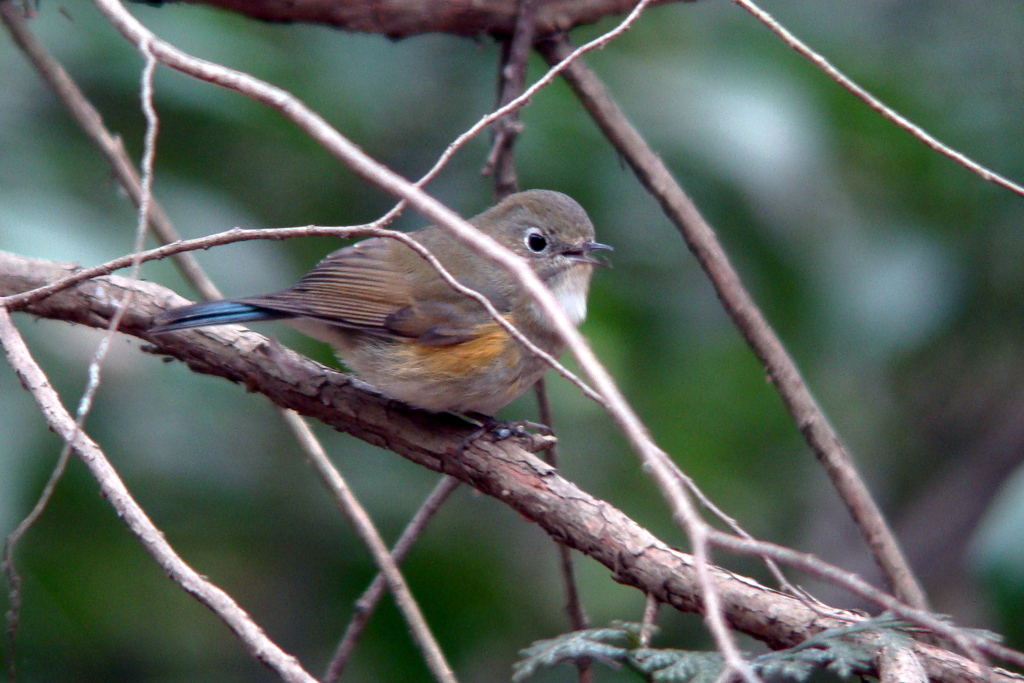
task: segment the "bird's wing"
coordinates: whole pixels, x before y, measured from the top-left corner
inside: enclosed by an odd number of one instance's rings
[[[491,319],[480,304],[450,288],[420,257],[407,247],[384,238],[372,238],[329,254],[292,288],[264,296],[243,298],[238,301],[294,316],[314,319],[320,322],[388,337],[413,339],[430,345],[447,345],[461,342],[473,337],[478,326]]]

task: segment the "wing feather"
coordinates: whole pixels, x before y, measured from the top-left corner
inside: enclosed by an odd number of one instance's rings
[[[389,258],[389,241],[383,238],[373,238],[331,253],[308,273],[293,288],[262,296],[238,300],[296,316],[311,318],[334,325],[373,332],[384,332],[384,322],[391,313],[412,303],[410,272],[403,268],[402,259]]]
[[[478,326],[492,321],[482,306],[452,289],[417,255],[405,246],[385,238],[371,238],[329,254],[292,288],[263,296],[236,299],[241,302],[293,316],[315,319],[320,322],[392,338],[416,339],[422,343],[438,346],[460,343],[472,338]],[[506,308],[503,296],[489,296],[499,309]],[[485,294],[489,293],[477,286]]]

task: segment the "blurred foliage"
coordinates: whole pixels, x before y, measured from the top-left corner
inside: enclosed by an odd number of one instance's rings
[[[1024,450],[1024,205],[886,123],[730,3],[709,1],[655,8],[619,41],[587,58],[701,207],[862,466],[939,608],[964,623],[1002,630],[1016,648],[1024,645],[1019,616],[1024,605],[1024,486],[1019,466]],[[559,81],[526,108],[517,157],[522,185],[568,191],[590,210],[602,241],[615,245],[614,268],[597,272],[585,332],[657,438],[711,496],[751,531],[873,576],[864,548],[753,356],[737,335],[677,234]],[[188,562],[236,597],[264,628],[313,672],[321,671],[373,570],[368,558],[262,398],[139,352],[137,342],[117,343],[88,429],[105,447],[130,488]],[[23,680],[271,680],[215,618],[171,584],[128,534],[77,462],[17,554],[26,589],[18,658]],[[369,153],[411,179],[425,172],[448,143],[492,107],[498,48],[492,43],[433,35],[396,41],[308,26],[263,24],[199,6],[172,4],[131,10],[160,35],[194,54],[251,72],[296,93]],[[1024,6],[1017,2],[799,0],[769,5],[783,23],[903,113],[954,146],[1012,178],[1024,179]],[[161,67],[155,79],[161,123],[155,192],[185,237],[234,227],[364,223],[391,207],[391,199],[359,180],[272,110]],[[506,680],[523,645],[567,630],[555,553],[545,535],[502,505],[463,490],[443,509],[407,562],[409,579],[462,681]],[[10,42],[0,44],[0,249],[92,265],[128,251],[136,218],[100,158]],[[85,0],[44,1],[32,27],[81,85],[137,159],[144,129],[137,93],[142,61]],[[626,511],[672,544],[685,543],[632,454],[599,409],[556,378],[551,384],[566,476]],[[8,367],[0,367],[0,532],[7,533],[31,507],[60,448]],[[389,538],[395,538],[437,476],[348,437],[321,430],[330,452]],[[315,239],[233,245],[197,255],[228,296],[266,292],[291,283],[336,243]],[[427,676],[396,611],[385,601],[354,658],[347,681],[421,681]],[[19,316],[18,323],[68,405],[76,404],[97,334],[64,324]],[[485,208],[492,192],[480,173],[488,142],[480,137],[459,154],[428,190],[466,216]],[[612,582],[606,569],[584,558],[579,565],[584,603],[595,623],[640,617],[644,597]],[[698,618],[665,610],[659,621],[666,639],[692,650],[710,646]],[[326,363],[330,351],[275,324],[258,327]],[[143,276],[190,294],[169,263],[146,264]],[[856,606],[849,596],[799,577],[823,599]],[[505,411],[509,418],[534,416],[529,396]],[[752,562],[715,557],[738,571],[764,575]],[[613,25],[606,21],[573,34],[579,43]],[[537,681],[571,680],[571,670],[538,673]],[[597,680],[628,680],[627,674],[601,671]],[[399,225],[423,225],[411,212]]]
[[[644,628],[642,623],[615,621],[608,627],[580,630],[536,642],[520,652],[521,659],[514,664],[513,683],[520,683],[534,676],[538,670],[562,663],[586,660],[606,666],[628,666],[653,683],[716,683],[725,668],[725,659],[719,651],[698,651],[649,647],[642,639]],[[817,633],[794,647],[768,652],[755,657],[746,656],[753,672],[764,680],[804,682],[815,673],[829,672],[843,681],[855,675],[862,678],[871,674],[879,650],[888,647],[905,649],[914,642],[908,630],[912,625],[885,612],[875,617]],[[859,637],[866,634],[873,636],[869,645]],[[652,629],[648,637],[656,635],[656,627],[647,627]]]

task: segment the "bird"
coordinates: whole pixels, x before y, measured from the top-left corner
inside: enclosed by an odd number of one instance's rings
[[[150,332],[156,334],[208,326],[278,319],[314,338],[331,344],[343,364],[386,396],[430,412],[491,417],[531,387],[544,373],[548,365],[514,338],[477,301],[451,287],[430,263],[405,243],[384,237],[371,237],[328,254],[294,286],[271,294],[192,304],[155,315]],[[557,191],[534,189],[510,195],[468,222],[525,260],[549,290],[573,324],[578,326],[586,318],[588,293],[594,267],[606,264],[591,253],[613,248],[595,241],[595,229],[585,210],[573,199]],[[558,358],[566,346],[542,310],[505,268],[478,254],[437,226],[427,226],[407,234],[432,253],[459,283],[484,295],[495,309],[539,348]]]

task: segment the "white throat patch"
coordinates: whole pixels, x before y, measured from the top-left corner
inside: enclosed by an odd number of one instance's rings
[[[587,297],[589,286],[589,278],[581,276],[580,272],[572,272],[576,269],[570,269],[558,275],[551,284],[551,291],[572,323],[577,326],[583,322],[587,313]]]

